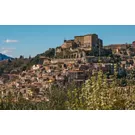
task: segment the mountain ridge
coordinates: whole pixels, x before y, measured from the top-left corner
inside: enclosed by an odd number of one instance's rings
[[[4,54],[0,53],[0,61],[6,60],[10,60],[13,59],[13,58]]]

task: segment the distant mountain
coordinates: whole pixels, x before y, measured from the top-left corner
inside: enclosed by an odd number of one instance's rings
[[[13,58],[6,55],[0,53],[0,61],[6,60],[10,60],[13,59]]]

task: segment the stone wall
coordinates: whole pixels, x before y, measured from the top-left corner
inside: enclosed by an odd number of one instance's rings
[[[82,46],[84,43],[84,36],[76,36],[74,37],[75,39],[74,40],[77,44],[79,40],[80,44],[81,43]]]
[[[92,35],[88,35],[84,36],[84,46],[87,47],[92,47]]]
[[[92,36],[92,46],[94,46],[99,43],[98,35],[94,34]]]
[[[76,59],[52,59],[51,62],[52,64],[59,63],[72,63],[76,61]]]
[[[102,49],[103,45],[103,41],[100,39],[98,39],[98,44]]]

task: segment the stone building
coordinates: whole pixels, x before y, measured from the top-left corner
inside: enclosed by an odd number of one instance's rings
[[[132,44],[132,48],[135,48],[135,41],[133,41]]]
[[[128,43],[124,44],[113,44],[106,46],[104,46],[104,48],[110,50],[108,49],[112,50],[113,53],[116,54],[120,55],[121,57],[126,56],[130,56],[128,57],[135,56],[135,41],[133,41],[132,44],[126,44]]]
[[[78,44],[73,40],[64,40],[64,42],[61,47],[63,49],[72,48],[73,49],[78,47]]]
[[[121,50],[126,50],[129,46],[130,48],[131,44],[110,44],[112,45],[104,46],[105,49],[110,49],[115,53],[120,53]]]
[[[61,46],[56,48],[56,57],[63,58],[81,58],[87,56],[91,55],[90,54],[90,52],[97,50],[98,51],[100,47],[101,50],[103,46],[103,42],[100,38],[99,39],[97,34],[86,34],[88,35],[79,36],[75,36],[73,40],[64,40],[64,42]]]
[[[96,47],[100,47],[98,46],[102,47],[103,45],[103,41],[97,37],[99,36],[95,34],[86,34],[88,35],[80,36],[75,36],[74,39],[75,37],[75,42],[78,43],[79,43],[80,47],[85,48],[89,48],[91,50],[95,48]]]
[[[39,64],[46,65],[46,64],[50,64],[51,60],[50,58],[44,56],[40,56]]]

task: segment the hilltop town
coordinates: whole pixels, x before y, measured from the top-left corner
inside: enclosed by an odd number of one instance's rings
[[[82,85],[87,79],[96,74],[100,70],[104,71],[102,72],[107,75],[108,80],[110,79],[109,77],[114,74],[115,64],[119,77],[127,76],[135,67],[135,42],[128,44],[113,44],[105,46],[103,44],[103,40],[99,38],[97,34],[86,34],[88,35],[76,36],[70,40],[64,40],[63,44],[55,49],[55,53],[53,58],[47,57],[41,55],[37,64],[32,65],[29,70],[25,70],[20,73],[16,72],[12,72],[8,74],[3,75],[0,79],[0,90],[3,96],[9,93],[9,91],[13,91],[16,93],[21,93],[25,99],[30,99],[34,101],[39,101],[43,100],[48,101],[49,99],[45,95],[47,90],[51,89],[52,86],[59,87],[65,91],[69,84],[74,83],[77,87]]]

